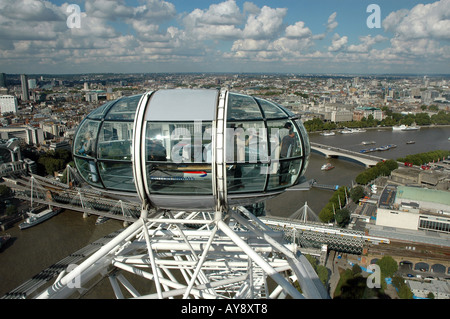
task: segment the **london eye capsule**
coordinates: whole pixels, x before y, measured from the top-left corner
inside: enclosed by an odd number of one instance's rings
[[[297,116],[279,105],[266,100],[225,90],[183,89],[170,89],[153,91],[108,102],[93,111],[83,120],[78,129],[73,144],[74,161],[78,171],[85,181],[93,187],[117,195],[137,195],[142,202],[156,208],[176,210],[201,210],[210,211],[238,205],[250,205],[279,194],[298,183],[307,168],[310,149],[309,139],[303,124]]]

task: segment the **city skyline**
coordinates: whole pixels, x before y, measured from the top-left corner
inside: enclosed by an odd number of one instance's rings
[[[180,73],[203,72],[268,73],[340,74],[450,74],[450,0],[430,1],[372,1],[287,1],[261,0],[247,1],[225,0],[220,1],[142,0],[76,0],[70,1],[6,0],[0,6],[0,72],[17,74],[138,73]]]

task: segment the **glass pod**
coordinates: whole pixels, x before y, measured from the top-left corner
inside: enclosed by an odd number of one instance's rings
[[[137,193],[141,201],[158,208],[181,210],[212,210],[235,205],[250,205],[276,195],[297,184],[307,167],[310,149],[307,133],[299,118],[279,105],[266,100],[223,90],[203,90],[175,89],[149,92],[106,103],[88,115],[80,125],[75,138],[73,151],[76,167],[85,181],[94,187],[117,193]]]

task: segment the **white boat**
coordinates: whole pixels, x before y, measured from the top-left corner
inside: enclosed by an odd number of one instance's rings
[[[406,125],[399,125],[401,126],[395,125],[397,126],[393,126],[392,129],[394,131],[400,131],[405,129],[406,127]]]
[[[323,165],[322,164],[321,170],[327,171],[335,167],[330,163],[328,163]]]
[[[321,133],[320,134],[320,135],[325,136],[334,136],[335,134],[335,132],[323,132]]]
[[[411,126],[405,125],[402,124],[402,125],[393,126],[392,129],[394,131],[404,131],[419,130],[420,128],[420,127],[415,125]]]
[[[45,221],[58,214],[61,210],[62,209],[56,208],[48,208],[50,209],[45,209],[44,211],[37,213],[27,212],[28,216],[24,222],[19,225],[19,227],[21,230],[29,228]]]
[[[350,134],[355,133],[366,132],[366,130],[357,128],[356,129],[352,129],[346,128],[345,129],[340,131],[340,133],[345,134]]]
[[[421,128],[418,126],[415,125],[411,126],[405,126],[407,127],[401,130],[405,131],[418,130]]]
[[[95,225],[99,225],[104,223],[108,220],[111,219],[105,216],[99,216],[96,221]]]
[[[363,141],[362,144],[365,145],[376,144],[376,142],[374,141]]]

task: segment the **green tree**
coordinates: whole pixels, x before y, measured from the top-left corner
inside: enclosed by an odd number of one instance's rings
[[[398,294],[399,298],[404,299],[411,299],[413,298],[413,294],[411,290],[408,285],[404,284],[398,290]]]
[[[386,255],[377,261],[376,264],[381,267],[380,268],[383,277],[385,278],[392,277],[394,274],[398,269],[398,265],[396,261],[390,256]]]
[[[333,203],[330,203],[330,202],[319,212],[318,216],[321,221],[325,223],[329,223],[333,221],[334,221],[334,213],[335,207],[333,211]]]
[[[345,209],[340,209],[336,211],[335,218],[337,223],[340,227],[344,227],[347,226],[350,221],[350,212],[349,210],[344,208]]]
[[[350,197],[354,203],[358,203],[360,199],[364,197],[365,195],[364,188],[361,186],[360,185],[353,187],[350,191]]]

